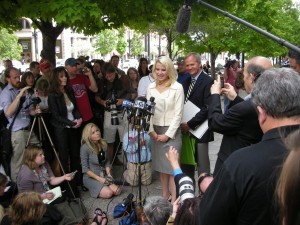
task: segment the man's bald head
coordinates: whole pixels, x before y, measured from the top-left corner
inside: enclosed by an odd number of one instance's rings
[[[252,58],[246,63],[243,74],[244,76],[244,86],[247,93],[251,93],[253,86],[254,83],[265,70],[272,68],[272,64],[270,60],[270,59],[267,58],[262,56],[257,56],[253,58]]]

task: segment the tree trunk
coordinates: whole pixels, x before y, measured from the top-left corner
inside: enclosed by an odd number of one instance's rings
[[[34,20],[33,21],[40,30],[42,34],[43,38],[43,48],[41,52],[41,57],[48,60],[52,65],[55,69],[56,63],[55,49],[57,37],[60,35],[64,28],[64,26],[63,25],[54,27],[52,21]]]
[[[213,48],[209,48],[210,52],[211,69],[211,76],[214,80],[216,77],[216,70],[215,63],[217,55],[213,50]]]
[[[173,56],[172,51],[172,43],[173,45],[172,36],[172,30],[170,29],[166,29],[167,45],[167,49],[169,56],[170,59],[172,59],[172,54]]]

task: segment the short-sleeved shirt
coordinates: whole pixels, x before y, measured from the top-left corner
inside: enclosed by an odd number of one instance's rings
[[[77,105],[82,116],[83,123],[84,122],[90,120],[93,116],[93,115],[90,103],[88,96],[87,91],[91,84],[89,80],[86,76],[81,74],[77,74],[75,78],[71,79],[69,79],[69,83],[72,88],[73,89],[76,100]]]
[[[30,122],[30,111],[33,107],[28,107],[30,103],[30,96],[26,95],[28,96],[25,96],[25,101],[22,106],[22,108],[18,114],[17,115],[12,128],[12,131],[17,131],[21,129],[29,126]],[[5,113],[6,110],[12,103],[18,94],[19,94],[20,90],[15,88],[10,84],[8,84],[3,90],[1,93],[0,98],[0,103],[1,107]],[[9,122],[7,126],[7,128],[9,127],[12,122],[15,115],[14,113],[12,116],[7,118]]]

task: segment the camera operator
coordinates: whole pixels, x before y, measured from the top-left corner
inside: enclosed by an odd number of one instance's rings
[[[231,60],[229,58],[224,66],[224,82],[227,83],[231,84],[234,88],[237,94],[238,94],[238,90],[236,86],[235,85],[235,81],[237,77],[237,74],[242,71],[240,70],[242,69],[238,68],[238,63],[240,63],[236,60]],[[226,112],[229,106],[230,102],[230,101],[225,94],[224,97],[224,112]]]
[[[30,125],[30,115],[34,115],[41,112],[38,106],[34,109],[32,105],[31,107],[30,97],[27,93],[30,86],[27,86],[21,89],[20,88],[20,73],[18,69],[13,67],[5,71],[5,77],[8,83],[2,92],[0,98],[0,104],[3,109],[6,116],[9,122],[6,129],[10,129],[11,133],[11,137],[9,145],[11,144],[12,148],[12,152],[9,152],[11,148],[3,149],[2,157],[6,164],[8,171],[9,169],[9,164],[10,162],[11,176],[11,180],[16,181],[17,174],[19,170],[22,163],[23,156],[26,143],[29,137]],[[29,140],[30,144],[38,144],[39,142],[37,138],[34,133],[32,133]]]
[[[116,165],[122,165],[118,158],[113,162],[114,153],[115,153],[114,145],[117,129],[118,131],[120,140],[123,140],[123,135],[128,125],[128,122],[125,115],[122,119],[122,104],[124,99],[130,99],[131,96],[130,91],[129,80],[127,76],[117,74],[116,69],[112,63],[105,63],[103,66],[103,72],[104,76],[102,80],[99,81],[98,86],[98,92],[95,98],[96,102],[105,107],[104,122],[104,138],[108,144],[108,155],[110,162]]]

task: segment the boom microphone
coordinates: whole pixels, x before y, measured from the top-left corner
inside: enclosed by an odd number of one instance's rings
[[[182,33],[186,33],[188,30],[191,17],[192,12],[191,8],[188,4],[184,4],[180,9],[177,16],[176,24],[176,28],[177,32]]]

